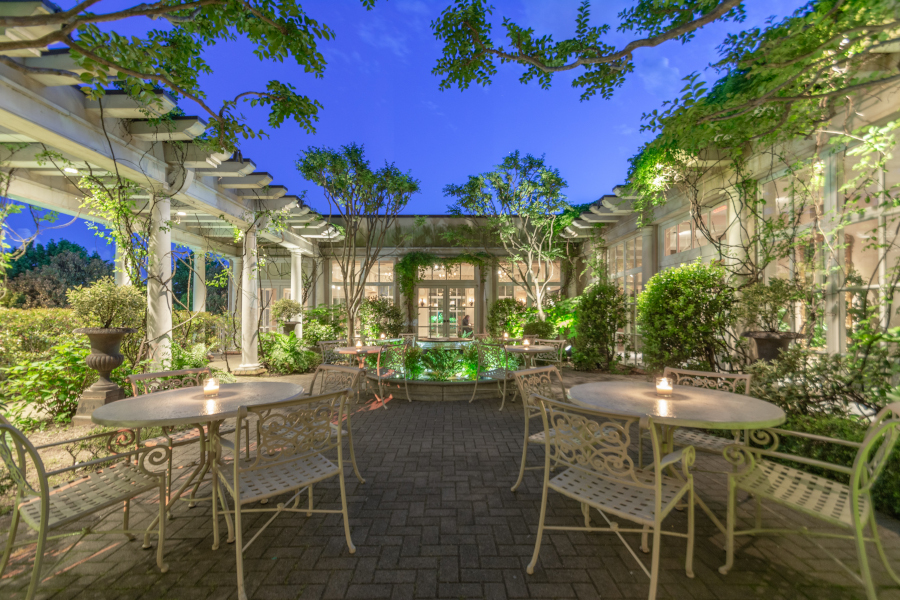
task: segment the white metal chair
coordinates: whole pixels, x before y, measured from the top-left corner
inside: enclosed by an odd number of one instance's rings
[[[752,430],[745,444],[728,446],[725,457],[736,466],[736,471],[728,474],[728,495],[726,533],[726,563],[718,570],[724,575],[732,568],[734,560],[734,537],[740,535],[797,533],[855,540],[860,572],[858,579],[865,588],[868,600],[877,600],[878,596],[868,565],[866,542],[873,542],[890,577],[900,586],[900,578],[890,565],[879,537],[871,492],[900,436],[900,402],[895,402],[880,411],[870,424],[864,440],[860,443],[781,429]],[[852,467],[847,467],[778,451],[781,439],[785,435],[856,448],[857,454]],[[761,504],[763,500],[776,503],[852,533],[844,535],[811,531],[805,529],[763,529],[761,520]],[[756,502],[755,526],[751,529],[736,531],[736,494],[738,490],[751,494]],[[849,478],[848,485],[784,465],[784,460],[833,471]],[[866,524],[871,529],[871,537],[865,535]]]
[[[726,391],[733,393],[750,395],[751,375],[747,374],[733,374],[675,369],[666,366],[663,376],[672,379],[673,385],[679,385]],[[696,451],[715,454],[721,456],[728,445],[740,442],[740,432],[735,432],[733,439],[725,438],[713,435],[692,428],[678,428],[673,435],[673,443],[675,447],[691,445]]]
[[[166,493],[166,478],[164,472],[154,473],[146,467],[163,466],[168,462],[170,451],[167,447],[142,448],[125,452],[114,452],[114,447],[134,447],[134,433],[129,431],[97,434],[50,444],[45,447],[77,442],[88,443],[92,440],[105,441],[111,455],[47,472],[38,451],[21,432],[0,416],[0,456],[17,488],[15,502],[6,547],[0,562],[0,577],[6,569],[13,548],[33,544],[37,546],[26,600],[33,599],[40,582],[46,542],[79,534],[79,539],[61,556],[51,570],[55,570],[79,541],[88,534],[122,534],[132,541],[137,533],[144,533],[144,548],[149,548],[149,530],[133,530],[129,528],[130,500],[147,492],[157,492],[159,513],[154,522],[158,525],[157,565],[164,574],[169,568],[164,560]],[[74,531],[48,536],[48,534],[105,509],[112,509],[90,526]],[[124,513],[122,529],[98,531],[94,529],[107,517],[120,511],[124,502]],[[37,534],[38,539],[15,543],[20,519]],[[50,487],[49,478],[75,474],[80,471],[71,481]],[[35,490],[29,482],[27,467],[29,461],[33,466],[39,490]]]
[[[385,345],[379,354],[376,368],[367,372],[367,376],[377,380],[382,398],[386,396],[385,389],[395,388],[399,391],[402,385],[407,401],[411,403],[406,376],[406,359],[408,347],[405,343],[401,345]]]
[[[346,389],[358,389],[360,379],[364,371],[356,367],[336,365],[329,365],[321,364],[316,368],[308,396],[320,396],[334,393]],[[354,472],[360,484],[366,482],[361,475],[357,465],[353,441],[352,428],[350,424],[351,414],[348,410],[345,417],[347,425],[342,434],[347,436],[351,461]],[[338,427],[334,423],[332,427]]]
[[[250,459],[243,459],[236,453],[240,440],[234,445],[223,439],[219,441],[232,452],[233,464],[214,472],[213,493],[214,523],[214,549],[219,548],[218,491],[220,482],[234,502],[234,510],[225,510],[226,524],[231,525],[229,514],[233,512],[238,596],[240,600],[247,600],[247,595],[244,587],[242,514],[250,512],[274,512],[268,522],[247,542],[248,547],[280,513],[342,513],[346,541],[351,554],[356,552],[350,535],[343,467],[342,429],[331,425],[343,422],[350,388],[335,393],[240,408],[237,417],[239,439],[246,420],[255,420],[259,436],[259,443]],[[341,510],[313,509],[313,484],[336,476],[340,482]],[[290,498],[272,508],[244,508],[248,504],[294,492]],[[308,507],[299,509],[300,497],[305,489],[308,493]],[[338,459],[334,463],[322,454],[336,449]],[[216,481],[221,470],[221,482]]]
[[[328,340],[326,341],[319,341],[317,344],[321,350],[322,354],[322,364],[349,364],[347,357],[337,352],[335,348],[347,346],[346,340]]]
[[[532,357],[535,362],[539,361],[551,364],[560,367],[563,365],[563,349],[567,342],[563,340],[536,339],[532,342],[534,345],[551,346],[555,349],[553,351],[537,354]]]
[[[502,345],[476,342],[477,358],[475,384],[470,402],[474,401],[480,380],[496,382],[501,396],[501,412],[505,403],[507,383],[513,373],[509,368],[509,356],[505,349]]]
[[[630,546],[626,546],[650,579],[649,600],[655,599],[658,581],[661,535],[687,538],[685,570],[688,577],[693,578],[694,518],[694,487],[690,469],[695,457],[693,448],[686,447],[661,458],[658,435],[651,419],[589,410],[536,395],[528,400],[539,406],[545,431],[550,433],[544,436],[545,452],[542,502],[533,558],[525,571],[533,575],[545,530],[614,532],[623,540],[621,533],[642,532],[642,550],[648,553],[647,541],[649,530],[653,533],[651,564],[649,571]],[[585,523],[584,527],[545,526],[549,489],[581,502]],[[637,470],[628,453],[632,430],[642,425],[650,430],[654,456],[653,470]],[[664,518],[686,498],[687,532],[662,531]],[[608,523],[609,527],[590,527],[590,507],[597,509]],[[637,523],[641,528],[623,528],[610,521],[608,515]],[[678,477],[664,475],[665,470],[673,467],[681,462],[681,471]],[[568,468],[551,478],[551,462]]]
[[[404,341],[407,346],[411,346],[416,344],[417,334],[413,333],[401,333],[400,336]]]
[[[518,478],[511,491],[515,492],[523,480],[525,471],[542,468],[540,466],[526,467],[528,447],[529,443],[544,444],[545,430],[530,434],[530,423],[533,418],[540,416],[541,410],[539,406],[532,403],[531,399],[535,394],[561,402],[569,402],[561,376],[556,366],[545,366],[512,372],[517,388],[523,399],[523,405],[525,420],[525,427],[523,448]]]

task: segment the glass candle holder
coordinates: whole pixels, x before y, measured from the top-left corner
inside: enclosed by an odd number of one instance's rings
[[[525,346],[529,346],[530,344],[529,340],[527,339],[526,338],[523,342],[524,347]]]
[[[212,397],[218,396],[219,388],[219,383],[215,378],[211,378],[206,381],[203,390],[205,396]]]
[[[662,397],[669,397],[672,395],[673,389],[672,383],[670,379],[666,377],[657,377],[656,380],[656,392],[657,396]]]
[[[362,345],[361,341],[357,341],[355,345],[357,349],[362,347]]]
[[[503,338],[506,339],[508,339],[508,333],[504,332],[503,334]]]

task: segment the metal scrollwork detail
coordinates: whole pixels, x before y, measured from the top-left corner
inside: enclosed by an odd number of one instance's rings
[[[335,410],[329,405],[318,405],[288,412],[276,412],[270,409],[258,412],[259,448],[255,462],[251,467],[256,466],[262,461],[280,460],[326,450],[336,445],[336,428],[332,428],[332,422],[336,419]]]
[[[20,454],[17,442],[12,431],[0,429],[0,458],[6,466],[10,476],[14,483],[29,494],[37,495],[37,493],[27,480],[25,473],[25,465],[17,463],[17,458]],[[9,441],[12,437],[12,447],[11,449]]]
[[[586,417],[550,408],[547,413],[553,434],[550,438],[550,460],[586,468],[619,479],[625,479],[635,483],[641,483],[636,476],[634,462],[628,454],[631,438],[630,431],[632,426],[637,423],[637,419],[609,419],[599,422]]]

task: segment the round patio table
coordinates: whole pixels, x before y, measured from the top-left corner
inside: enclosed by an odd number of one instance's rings
[[[786,417],[782,409],[769,402],[746,396],[718,390],[675,385],[671,396],[667,398],[656,396],[655,383],[628,381],[607,381],[576,385],[569,389],[569,397],[573,403],[587,408],[638,417],[647,416],[652,418],[655,426],[661,431],[664,442],[663,452],[671,452],[674,432],[680,427],[695,427],[707,429],[740,430],[746,431],[778,426],[783,423]],[[695,501],[720,530],[725,532],[725,527],[697,493]]]
[[[505,350],[512,353],[525,354],[526,366],[530,367],[534,366],[534,355],[550,352],[553,352],[557,349],[553,346],[543,345],[504,345]]]
[[[339,347],[334,350],[337,352],[346,355],[356,355],[359,363],[359,368],[364,368],[365,361],[367,353],[378,352],[382,349],[382,345],[368,345],[358,347],[354,346],[348,347]]]
[[[92,420],[99,425],[128,428],[169,427],[180,425],[194,425],[200,430],[203,441],[203,422],[210,430],[209,440],[218,440],[217,430],[223,420],[236,417],[240,406],[251,406],[288,400],[303,393],[303,386],[285,382],[246,382],[248,383],[221,384],[217,396],[206,397],[201,386],[190,387],[153,393],[114,402],[97,408],[92,415]],[[212,470],[214,482],[218,477],[220,449],[217,444],[210,444],[208,460],[204,460],[203,449],[201,447],[201,463],[196,470],[201,481],[208,470]],[[170,507],[184,493],[193,476],[169,500]],[[218,528],[214,527],[214,550],[219,546]],[[226,512],[226,521],[229,526],[229,543],[233,534],[231,522]],[[216,502],[215,489],[211,501]],[[191,507],[196,499],[191,496]],[[240,432],[236,432],[236,442]]]
[[[671,396],[667,398],[657,397],[654,383],[629,381],[609,381],[581,384],[570,388],[569,394],[573,402],[588,408],[636,416],[650,416],[657,424],[678,427],[693,427],[711,429],[736,430],[758,429],[772,427],[782,424],[786,418],[783,410],[771,403],[751,397],[718,390],[675,385]]]

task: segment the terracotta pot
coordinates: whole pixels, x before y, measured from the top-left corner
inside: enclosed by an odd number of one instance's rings
[[[741,334],[743,336],[755,340],[758,358],[767,362],[772,362],[778,359],[783,351],[787,349],[792,341],[804,337],[801,333],[791,332],[748,331]]]
[[[123,338],[126,334],[137,332],[134,328],[80,328],[73,332],[88,335],[91,345],[91,352],[86,358],[86,365],[98,372],[99,379],[86,391],[104,393],[115,391],[120,388],[109,379],[111,371],[123,364],[124,358],[119,352],[120,345]]]

